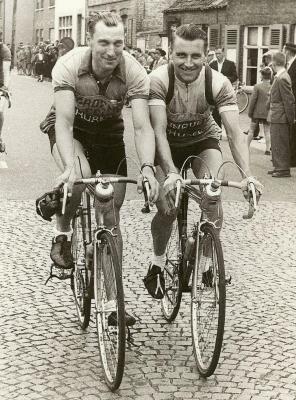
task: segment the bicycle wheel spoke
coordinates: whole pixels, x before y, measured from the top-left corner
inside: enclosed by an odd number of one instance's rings
[[[225,314],[225,292],[224,267],[222,250],[220,241],[215,228],[209,224],[205,224],[201,236],[199,246],[199,257],[197,267],[194,271],[192,295],[194,300],[191,305],[192,319],[192,332],[195,356],[199,372],[204,376],[210,376],[214,371],[217,365],[219,359],[223,338]]]
[[[124,368],[125,348],[125,328],[124,301],[121,274],[121,268],[118,259],[116,247],[112,235],[106,232],[100,236],[100,243],[97,243],[96,248],[94,289],[98,340],[102,364],[107,384],[112,391],[117,389],[121,382]]]

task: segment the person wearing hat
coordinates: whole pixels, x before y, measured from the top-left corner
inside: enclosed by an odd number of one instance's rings
[[[283,50],[286,56],[286,65],[287,71],[291,79],[292,86],[292,90],[295,100],[296,98],[296,44],[288,42],[285,45]],[[290,134],[290,167],[296,167],[296,124],[294,123],[291,129]]]

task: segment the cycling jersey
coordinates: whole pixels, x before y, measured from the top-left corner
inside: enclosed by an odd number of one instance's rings
[[[83,132],[86,135],[91,135],[94,143],[105,144],[112,144],[122,142],[124,126],[121,113],[126,97],[130,100],[137,98],[149,99],[149,79],[145,70],[130,54],[124,51],[119,64],[115,69],[110,79],[107,83],[103,84],[96,80],[92,73],[92,62],[91,49],[87,47],[81,48],[76,48],[69,52],[58,60],[53,70],[52,75],[54,91],[65,90],[70,90],[74,92],[75,96],[75,115],[73,127],[75,136],[75,131]]]
[[[150,85],[149,106],[160,105],[166,107],[167,115],[167,137],[171,147],[186,147],[199,142],[208,138],[219,140],[221,134],[221,130],[214,120],[211,114],[212,108],[206,100],[205,91],[205,67],[203,67],[197,79],[193,83],[185,84],[175,76],[174,95],[167,105],[166,100],[169,84],[169,80],[168,65],[160,67],[149,75],[150,79]],[[236,98],[234,90],[229,80],[219,72],[212,70],[212,90],[214,103],[220,113],[231,110],[238,110]]]

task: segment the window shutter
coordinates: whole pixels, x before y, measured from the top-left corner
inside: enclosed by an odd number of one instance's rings
[[[220,46],[220,25],[218,24],[216,25],[210,25],[209,28],[209,48],[210,50],[214,50],[218,47]]]
[[[236,64],[238,63],[239,55],[239,50],[240,32],[239,25],[226,25],[225,28],[225,45],[226,57],[231,60],[235,62]]]
[[[270,49],[274,49],[281,50],[282,46],[283,46],[284,34],[284,29],[283,25],[280,24],[270,25]]]

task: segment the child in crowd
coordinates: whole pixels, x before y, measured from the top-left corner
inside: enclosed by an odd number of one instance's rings
[[[271,155],[270,125],[267,121],[268,109],[267,110],[268,96],[270,91],[271,85],[270,81],[271,79],[271,69],[268,67],[264,67],[261,71],[261,78],[262,82],[254,86],[253,95],[252,93],[248,114],[251,119],[251,122],[248,134],[248,143],[249,147],[254,136],[254,132],[259,128],[259,124],[263,124],[266,148],[265,155]]]

